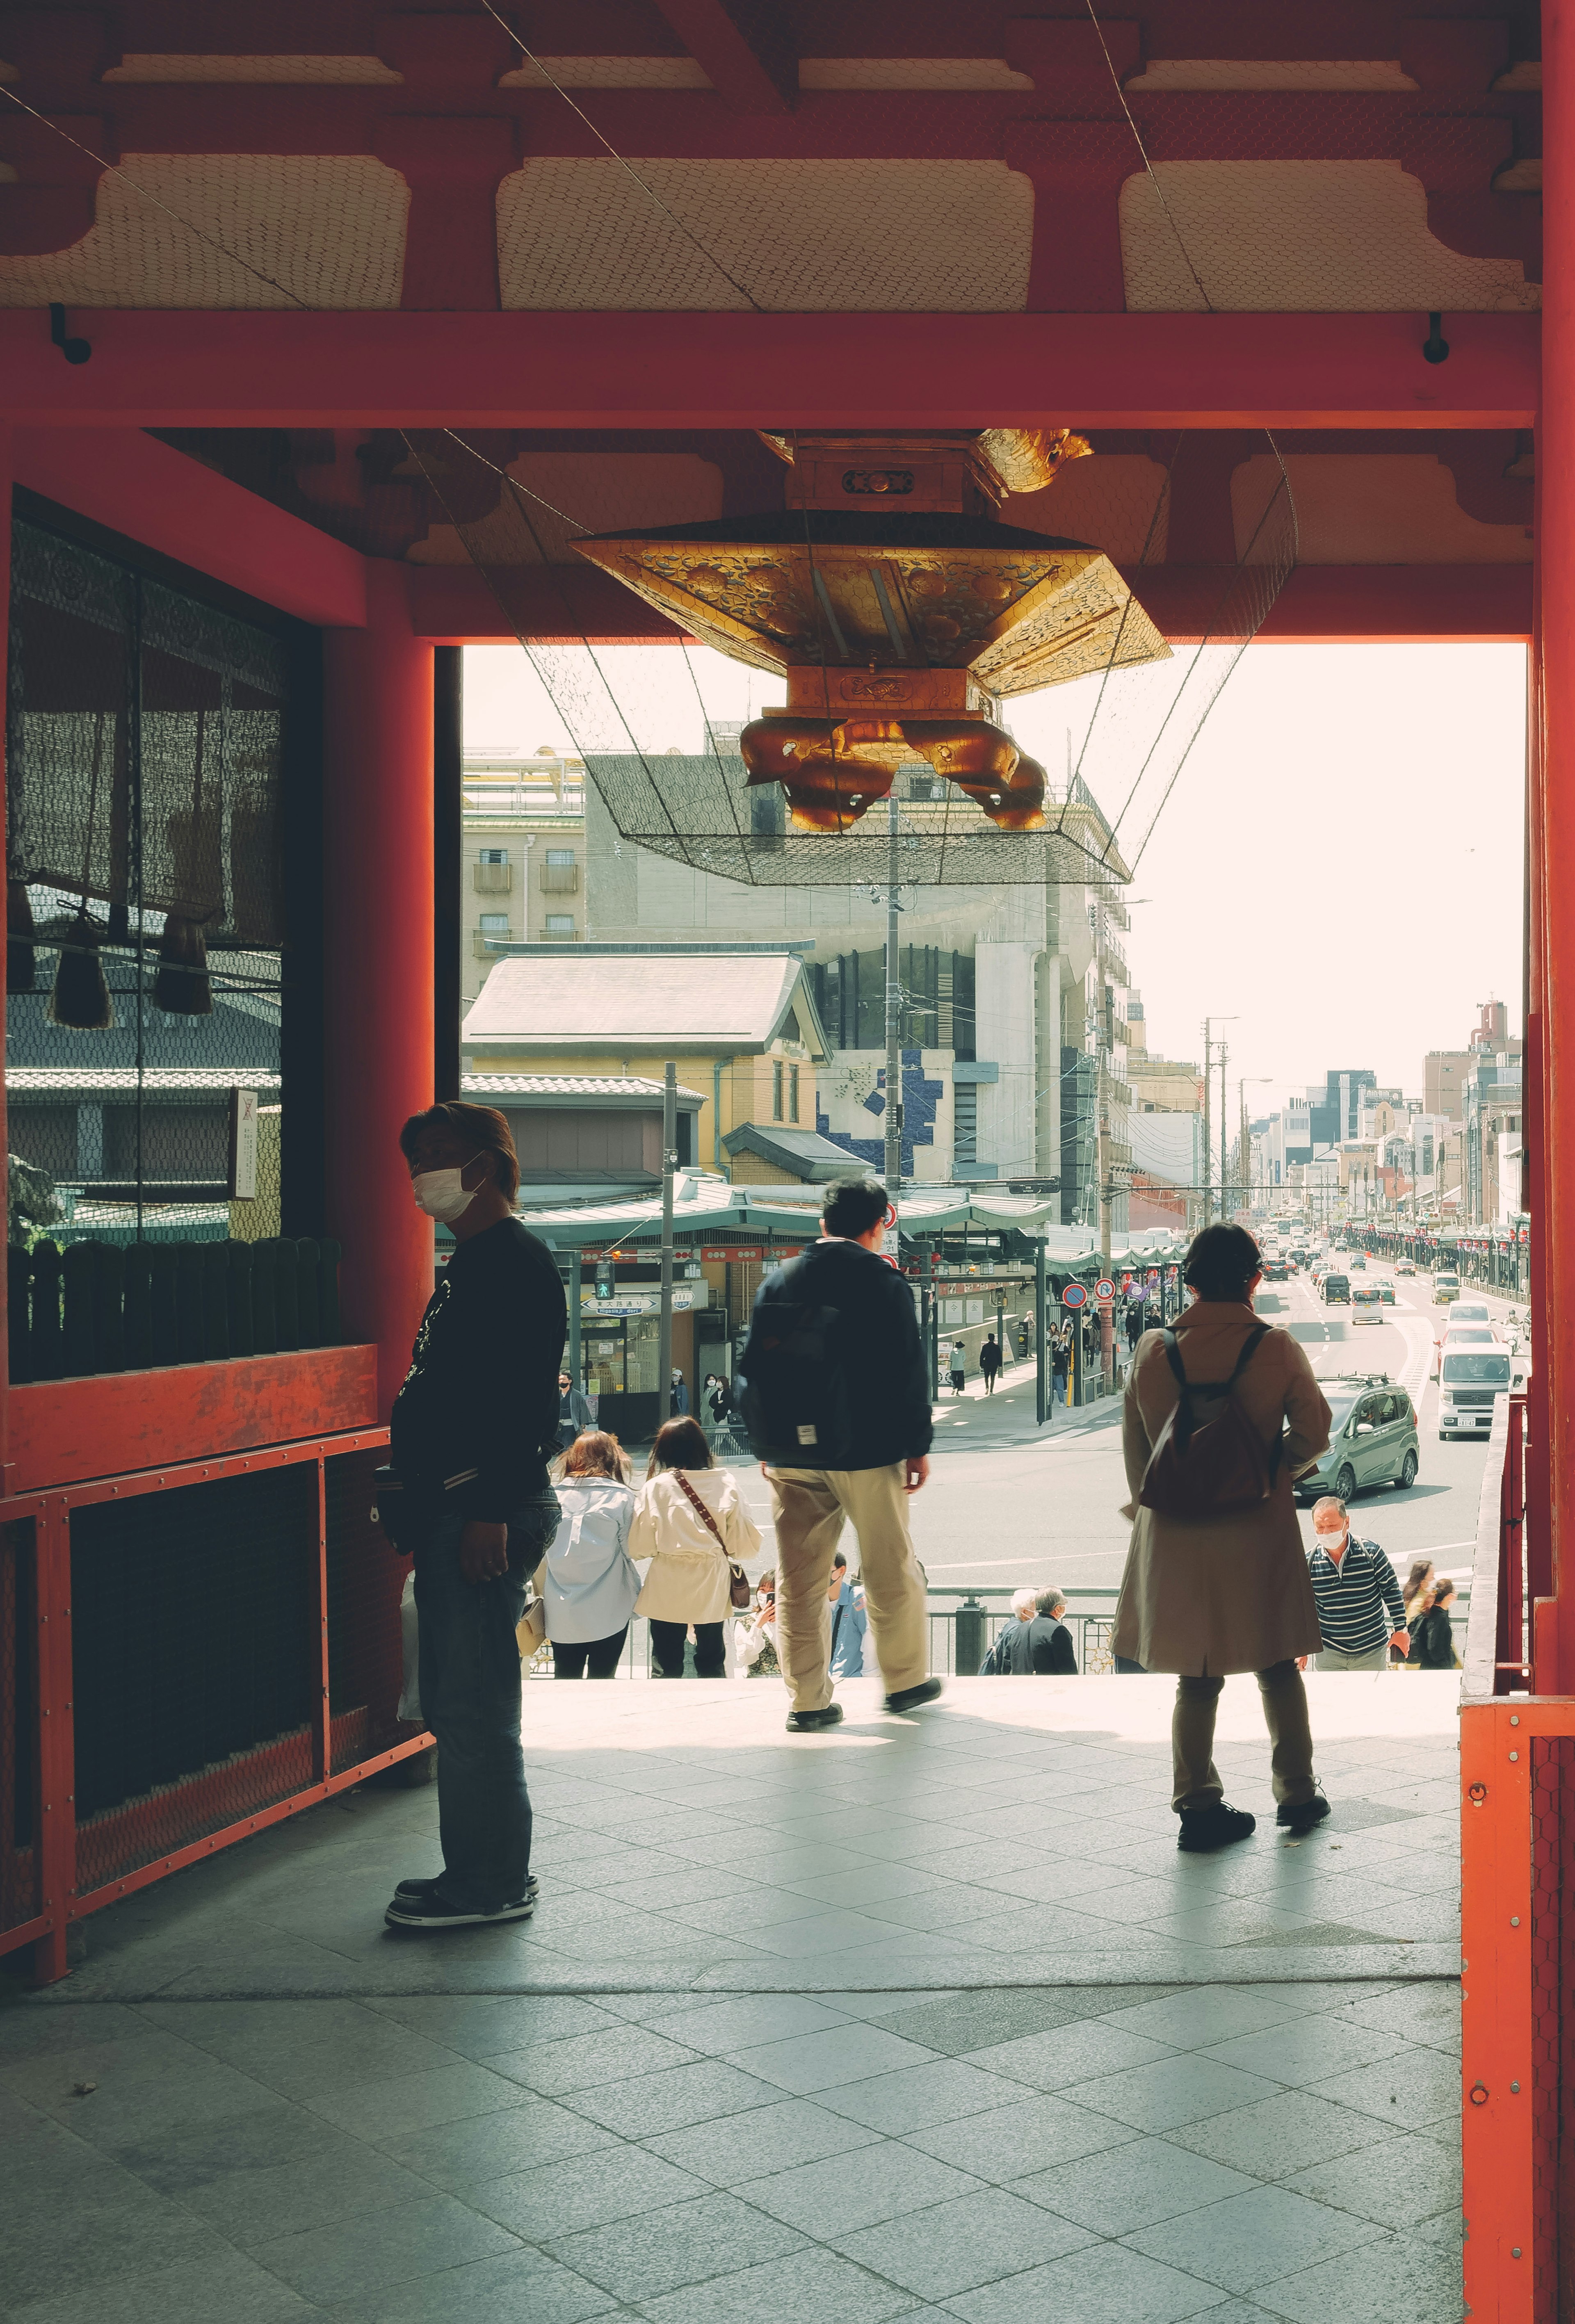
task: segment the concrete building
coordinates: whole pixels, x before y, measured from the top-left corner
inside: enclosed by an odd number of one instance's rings
[[[562,944],[586,936],[585,778],[583,763],[544,748],[530,752],[468,747],[465,754],[463,816],[465,936],[462,945],[461,992],[466,1010],[478,995],[493,966],[511,943],[542,941]]]

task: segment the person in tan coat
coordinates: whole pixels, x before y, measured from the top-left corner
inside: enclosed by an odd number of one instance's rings
[[[1328,1448],[1331,1413],[1302,1346],[1283,1329],[1269,1328],[1237,1382],[1237,1401],[1267,1451],[1275,1482],[1266,1500],[1192,1519],[1141,1507],[1139,1499],[1154,1449],[1181,1396],[1161,1330],[1147,1332],[1137,1345],[1124,1393],[1123,1446],[1133,1531],[1116,1615],[1113,1651],[1151,1671],[1179,1674],[1173,1723],[1174,1807],[1181,1818],[1180,1848],[1203,1851],[1249,1836],[1256,1819],[1226,1804],[1211,1753],[1217,1704],[1226,1674],[1256,1672],[1270,1739],[1277,1824],[1300,1833],[1328,1815],[1329,1803],[1317,1788],[1305,1692],[1296,1658],[1320,1650],[1319,1621],[1293,1496],[1293,1481]],[[1188,1384],[1226,1382],[1257,1321],[1250,1302],[1262,1275],[1258,1246],[1239,1226],[1220,1224],[1204,1229],[1191,1244],[1184,1274],[1195,1299],[1173,1327]]]

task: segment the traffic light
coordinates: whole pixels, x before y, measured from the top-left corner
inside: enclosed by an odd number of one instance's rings
[[[615,1295],[615,1272],[613,1263],[610,1258],[603,1258],[597,1260],[595,1280],[595,1295],[598,1300],[612,1299]]]

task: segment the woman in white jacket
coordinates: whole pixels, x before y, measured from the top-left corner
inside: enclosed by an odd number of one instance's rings
[[[556,1679],[613,1678],[640,1583],[628,1549],[635,1498],[616,1436],[591,1430],[577,1436],[557,1466],[556,1489],[562,1517],[539,1576]]]
[[[703,1431],[693,1416],[670,1420],[659,1429],[636,1507],[628,1544],[631,1557],[650,1562],[635,1610],[649,1618],[655,1674],[664,1678],[682,1678],[686,1630],[695,1628],[696,1676],[708,1679],[725,1675],[725,1626],[731,1605],[731,1563],[741,1563],[760,1548],[760,1536],[742,1504],[733,1475],[716,1465]]]

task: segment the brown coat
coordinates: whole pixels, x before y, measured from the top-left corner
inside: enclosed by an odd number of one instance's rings
[[[1123,1445],[1133,1530],[1116,1617],[1113,1650],[1151,1671],[1211,1675],[1265,1669],[1288,1657],[1320,1651],[1320,1629],[1291,1482],[1328,1447],[1331,1414],[1302,1346],[1285,1330],[1271,1327],[1238,1384],[1238,1401],[1269,1448],[1285,1427],[1276,1488],[1262,1504],[1200,1519],[1184,1519],[1139,1507],[1137,1501],[1152,1450],[1180,1395],[1159,1331],[1146,1332],[1136,1349],[1124,1392]],[[1255,1316],[1247,1304],[1198,1300],[1175,1323],[1187,1379],[1211,1383],[1228,1379]]]

